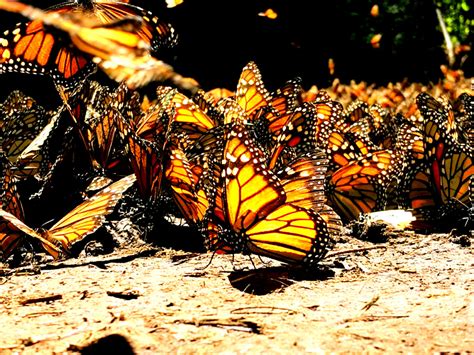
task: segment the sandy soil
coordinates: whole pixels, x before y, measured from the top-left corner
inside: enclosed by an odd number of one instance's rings
[[[212,255],[143,246],[124,249],[104,256],[73,259],[64,262],[14,270],[3,269],[0,281],[0,325],[0,353],[73,352],[93,353],[97,351],[120,349],[125,353],[263,353],[316,352],[355,353],[404,352],[421,353],[474,351],[473,301],[474,289],[473,247],[456,244],[449,235],[419,235],[403,233],[385,243],[375,244],[345,237],[335,250],[376,246],[377,249],[331,257],[324,260],[322,271],[309,276],[274,262],[253,258],[257,271],[246,256],[216,255],[208,267]]]

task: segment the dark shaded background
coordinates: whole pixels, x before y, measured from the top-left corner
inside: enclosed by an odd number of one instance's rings
[[[235,89],[241,69],[250,60],[255,60],[262,72],[266,85],[272,89],[297,76],[302,77],[305,89],[315,84],[319,87],[327,87],[336,76],[346,83],[351,80],[373,82],[381,85],[405,79],[421,82],[437,81],[441,76],[439,66],[447,61],[442,46],[443,40],[435,14],[435,8],[432,1],[400,1],[380,8],[380,15],[375,18],[369,15],[373,2],[349,0],[314,1],[296,0],[220,1],[198,0],[184,0],[184,4],[168,9],[164,0],[133,1],[173,24],[180,38],[178,47],[170,51],[159,53],[159,57],[172,65],[181,75],[194,77],[206,90],[216,87]],[[15,87],[32,94],[43,104],[38,95],[47,99],[51,95],[56,96],[50,79],[13,74],[0,75],[0,101]],[[0,15],[0,29],[11,27],[21,17],[3,12]],[[270,7],[279,14],[275,21],[257,15]],[[374,33],[383,33],[380,48],[374,49],[369,42]],[[472,76],[472,58],[469,57],[463,67],[467,76]],[[328,58],[333,58],[336,65],[335,75],[331,76],[328,70]],[[58,1],[41,1],[41,8],[56,4]],[[42,88],[38,93],[36,86]]]

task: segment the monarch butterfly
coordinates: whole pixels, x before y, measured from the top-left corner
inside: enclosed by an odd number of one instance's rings
[[[316,149],[327,147],[329,138],[331,132],[336,129],[337,122],[340,118],[342,113],[342,106],[338,103],[334,101],[328,101],[326,102],[318,102],[304,103],[293,111],[286,124],[282,129],[277,141],[270,154],[270,159],[269,166],[272,170],[279,162],[285,164],[286,159],[282,158],[284,151],[293,148],[299,153],[313,152]]]
[[[271,93],[265,88],[261,74],[255,62],[249,62],[243,69],[239,80],[235,97],[235,101],[242,107],[245,113],[253,123],[263,126],[256,129],[260,136],[267,144],[270,140],[269,134],[274,140],[279,135],[282,128],[287,122],[293,110],[300,105],[300,97],[302,93],[301,79],[297,78],[293,80],[289,80],[284,86]]]
[[[400,187],[400,196],[403,203],[417,212],[421,220],[429,223],[441,219],[443,215],[452,216],[462,209],[460,205],[470,203],[470,182],[474,172],[474,151],[472,147],[458,142],[448,128],[452,123],[451,112],[428,94],[422,93],[417,96],[417,103],[423,116],[423,123],[422,127],[424,154],[421,162],[413,160],[409,163],[406,176]]]
[[[194,225],[200,225],[205,216],[210,204],[208,193],[200,185],[200,174],[202,171],[199,167],[193,170],[192,166],[188,160],[184,152],[176,144],[168,147],[169,150],[164,167],[164,174],[166,179],[170,184],[173,191],[173,197],[187,222]]]
[[[466,143],[474,147],[474,96],[464,93],[459,96],[454,104],[454,106],[458,120],[459,129],[461,133],[460,138],[460,143]]]
[[[24,220],[24,214],[23,207],[18,194],[16,186],[16,182],[17,180],[12,169],[12,164],[2,151],[0,149],[0,184],[1,188],[0,197],[0,209],[1,209],[11,214],[20,220]],[[4,235],[3,239],[0,237],[0,257],[6,260],[12,253],[21,241],[21,234],[17,233],[8,233],[7,226],[3,222],[0,226],[0,235]]]
[[[385,148],[390,148],[390,142],[387,138],[390,128],[387,124],[386,121],[389,116],[388,110],[384,109],[380,106],[376,104],[370,106],[366,103],[355,99],[347,108],[345,113],[346,119],[346,123],[350,125],[341,129],[345,132],[355,133],[369,138],[375,145],[384,147]]]
[[[393,123],[396,127],[396,130],[394,139],[394,151],[398,152],[397,156],[403,159],[407,163],[411,161],[416,161],[420,162],[424,159],[425,155],[424,136],[421,130],[412,122],[399,114],[393,118]]]
[[[427,93],[420,93],[416,99],[418,107],[423,118],[423,124],[426,135],[427,138],[431,137],[436,130],[439,129],[445,130],[447,134],[444,134],[440,137],[433,137],[435,138],[432,143],[436,144],[441,139],[451,140],[452,139],[457,140],[458,134],[457,122],[456,122],[453,109],[449,101],[445,98],[440,98],[441,102],[435,99]],[[426,144],[431,145],[431,141]]]
[[[205,96],[212,100],[213,104],[217,104],[220,99],[235,96],[234,92],[231,91],[225,88],[216,88],[205,92]]]
[[[167,132],[168,124],[168,119],[166,111],[171,104],[171,102],[176,92],[167,87],[160,87],[157,88],[157,102],[151,105],[145,110],[143,110],[141,114],[137,114],[135,119],[130,122],[135,129],[136,135],[146,140],[153,141],[158,137],[164,137]]]
[[[45,110],[39,106],[35,106],[30,109],[24,110],[18,108],[12,115],[4,117],[5,121],[0,132],[0,138],[1,148],[7,156],[13,163],[35,138],[46,124],[47,118]]]
[[[317,211],[301,207],[286,200],[297,201],[287,195],[298,194],[298,190],[286,191],[276,175],[267,169],[263,155],[256,146],[255,142],[249,135],[244,126],[240,125],[234,125],[228,135],[224,151],[222,202],[224,221],[217,219],[210,226],[210,234],[215,235],[235,252],[253,253],[273,258],[288,263],[303,265],[311,268],[322,258],[332,246],[333,242],[326,222]]]
[[[44,183],[48,182],[54,172],[56,167],[63,161],[67,153],[71,149],[73,127],[67,124],[62,118],[66,106],[62,106],[57,112],[54,112],[48,123],[34,139],[16,159],[13,169],[17,177],[35,176]]]
[[[394,128],[392,124],[392,117],[389,110],[381,107],[377,103],[369,107],[370,119],[373,128],[369,135],[370,138],[373,143],[383,149],[393,149],[393,134]]]
[[[45,173],[53,158],[52,155],[60,150],[58,147],[51,147],[52,132],[58,128],[59,118],[62,113],[46,113],[42,107],[36,104],[32,98],[26,97],[22,94],[15,93],[8,98],[3,107],[10,113],[4,116],[4,124],[0,129],[0,148],[11,162],[13,164],[11,168],[16,178],[21,179],[40,173]]]
[[[45,110],[42,106],[38,105],[34,99],[26,96],[19,91],[13,91],[0,106],[0,113],[1,117],[0,128],[0,142],[3,150],[11,160],[14,160],[39,132],[44,127],[47,122],[47,115]]]
[[[396,108],[399,104],[405,100],[405,97],[402,92],[398,89],[393,87],[385,89],[383,93],[374,95],[376,97],[371,97],[370,101],[374,101],[382,107],[385,108]]]
[[[33,108],[33,106],[37,106],[36,101],[32,98],[27,96],[18,90],[13,90],[8,96],[4,102],[0,104],[0,111],[3,116],[10,116],[14,114],[18,110],[28,110]],[[0,129],[4,123],[3,120],[0,124]]]
[[[326,200],[324,192],[324,182],[326,174],[328,161],[323,151],[317,150],[314,152],[305,154],[301,156],[298,156],[288,163],[284,169],[274,172],[279,179],[287,197],[286,202],[307,209],[311,209],[315,211],[321,211],[324,207]],[[298,193],[293,192],[298,191]]]
[[[94,176],[91,180],[87,186],[85,190],[86,193],[95,192],[104,188],[108,186],[112,183],[113,183],[113,180],[103,175],[97,174],[99,175]]]
[[[362,135],[355,133],[347,132],[345,133],[335,128],[329,135],[326,146],[326,150],[329,160],[328,173],[333,172],[355,160],[365,156],[370,152],[376,151],[378,149],[369,139]]]
[[[72,245],[95,231],[103,224],[106,215],[110,214],[123,194],[136,180],[134,175],[129,175],[117,181],[76,207],[55,224],[49,229],[44,231],[33,230],[12,214],[0,209],[0,240],[2,243],[8,239],[17,238],[26,235],[34,238],[40,241],[45,249],[56,259],[62,256],[62,252],[69,253]]]
[[[257,66],[254,62],[249,62],[243,69],[238,82],[236,93],[236,101],[244,110],[248,116],[252,119],[257,110],[267,105],[271,98],[270,94],[265,87],[259,70]]]
[[[365,117],[369,116],[369,106],[366,102],[359,100],[356,99],[349,104],[343,114],[345,119],[345,122],[350,125],[351,124],[359,121],[365,118]]]
[[[161,186],[163,171],[162,163],[163,147],[156,142],[149,141],[139,137],[132,130],[129,123],[124,119],[122,115],[115,115],[115,121],[121,138],[125,144],[125,148],[128,154],[129,160],[137,180],[138,190],[143,197],[152,201],[156,201],[161,191]]]
[[[262,109],[257,119],[264,121],[273,137],[278,137],[283,127],[287,122],[292,112],[302,103],[300,99],[302,91],[301,81],[300,77],[292,80],[287,81],[283,87],[279,88],[273,93],[271,94],[271,98],[267,105],[267,109]]]
[[[331,101],[331,98],[328,92],[324,90],[318,90],[318,88],[317,87],[313,85],[309,90],[303,93],[301,93],[302,101],[305,102],[324,102]]]
[[[76,127],[77,132],[92,163],[94,170],[102,172],[114,168],[121,160],[114,155],[114,146],[116,134],[116,127],[115,116],[120,115],[130,116],[134,118],[139,112],[139,102],[136,96],[130,93],[125,85],[121,84],[115,91],[111,91],[106,87],[94,81],[86,81],[77,95],[73,95],[66,107],[71,107],[70,113]]]
[[[6,211],[16,216],[17,218],[22,219],[24,218],[24,214],[23,207],[18,194],[16,184],[17,180],[12,169],[12,164],[2,151],[0,149],[0,183],[1,187],[0,194],[0,207]]]
[[[346,222],[354,219],[358,219],[361,214],[383,209],[386,203],[387,189],[392,181],[396,177],[393,173],[396,167],[395,163],[396,161],[394,154],[388,150],[369,153],[365,156],[351,162],[334,172],[329,178],[327,185],[327,194],[329,203],[341,217]]]
[[[204,113],[196,103],[183,94],[172,88],[164,88],[160,90],[161,95],[167,92],[172,91],[174,94],[166,110],[169,118],[168,129],[176,134],[180,133],[184,133],[193,141],[197,139],[204,133],[217,126],[216,119]]]
[[[202,89],[198,89],[192,97],[192,99],[204,113],[210,117],[212,117],[215,122],[222,123],[223,119],[222,114],[218,108],[218,102],[223,99],[235,96],[233,93],[227,90],[230,94],[223,93],[221,97],[217,98],[217,96],[213,96],[212,92],[206,92]]]
[[[71,40],[65,35],[44,26],[41,20],[37,19],[30,22],[19,23],[13,30],[4,32],[5,37],[0,39],[0,72],[19,72],[52,76],[55,82],[67,88],[73,87],[80,81],[89,75],[95,70],[95,66],[91,61],[91,57],[72,46]],[[100,23],[108,24],[129,18],[140,18],[142,22],[136,33],[145,43],[149,44],[152,50],[157,50],[165,46],[172,46],[176,40],[174,29],[169,25],[159,20],[149,12],[139,7],[116,1],[94,0],[78,0],[73,2],[64,2],[47,10],[50,12],[64,14],[68,13],[90,15]]]

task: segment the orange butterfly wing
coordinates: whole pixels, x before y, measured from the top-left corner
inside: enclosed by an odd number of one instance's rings
[[[59,242],[65,251],[69,251],[73,243],[81,240],[88,235],[96,231],[104,222],[105,216],[113,212],[115,206],[122,196],[123,193],[136,181],[136,177],[132,174],[121,179],[110,185],[87,200],[76,207],[44,233],[46,239],[56,244]]]
[[[176,91],[167,110],[167,112],[170,118],[169,125],[170,129],[175,133],[186,133],[191,140],[195,140],[202,136],[205,133],[213,128],[217,125],[216,121],[201,110],[197,104],[187,97]]]
[[[33,74],[46,74],[52,76],[55,82],[67,88],[73,87],[94,71],[96,67],[91,61],[92,55],[102,54],[102,48],[92,46],[94,40],[89,36],[94,35],[103,36],[108,40],[132,47],[136,46],[138,38],[150,46],[152,50],[157,50],[163,47],[172,47],[176,42],[176,36],[173,28],[149,12],[137,6],[119,2],[109,1],[94,1],[87,4],[63,3],[51,8],[46,11],[61,14],[75,13],[80,24],[81,18],[88,19],[92,14],[99,24],[110,25],[129,19],[140,18],[141,25],[135,32],[116,30],[112,28],[88,27],[68,34],[57,31],[52,31],[44,27],[40,20],[36,20],[26,23],[21,23],[14,29],[5,33],[5,37],[0,39],[0,72],[19,72]]]
[[[385,150],[371,153],[342,167],[331,175],[327,188],[327,194],[332,207],[340,214],[342,218],[346,221],[359,218],[360,214],[368,213],[377,210],[383,209],[386,202],[386,192],[392,178],[394,177],[393,172],[395,169],[395,157],[391,151]]]
[[[41,21],[35,20],[30,22],[18,24],[16,28],[10,31],[4,32],[5,37],[0,39],[0,73],[5,72],[20,72],[32,74],[51,75],[56,82],[66,87],[73,87],[77,81],[81,80],[90,74],[95,69],[95,65],[91,63],[90,57],[82,53],[71,45],[69,40],[65,34],[58,34],[45,29]],[[64,14],[75,10],[76,6],[72,4],[65,4],[50,11]]]
[[[225,217],[221,227],[216,230],[222,234],[221,239],[235,250],[241,250],[271,257],[288,263],[301,264],[313,266],[325,255],[333,243],[325,220],[313,210],[300,207],[291,203],[287,203],[287,195],[283,186],[276,175],[271,172],[264,164],[265,160],[256,143],[249,135],[244,126],[236,125],[230,131],[224,151],[224,160],[223,179],[224,186],[222,200]],[[289,185],[285,183],[290,194],[297,194]],[[305,203],[292,196],[295,203]],[[297,172],[300,165],[294,164]],[[297,183],[293,187],[301,185]],[[298,179],[301,175],[296,174]]]
[[[137,179],[138,188],[141,194],[144,198],[148,198],[152,200],[156,200],[161,192],[161,185],[163,172],[162,161],[162,150],[157,143],[143,139],[137,136],[135,132],[132,132],[129,124],[121,117],[116,117],[116,121],[119,133],[126,145],[125,146],[132,168]]]
[[[327,252],[332,247],[333,242],[329,235],[326,222],[320,215],[311,210],[307,210],[291,204],[284,204],[266,216],[264,220],[257,223],[246,231],[249,241],[247,245],[250,251],[257,254],[271,257],[286,262],[299,264],[301,263],[313,265],[319,261]]]
[[[173,191],[173,196],[178,206],[188,223],[197,224],[202,222],[210,205],[208,197],[205,191],[197,187],[199,183],[199,177],[194,172],[183,151],[176,147],[170,148],[170,150],[165,167],[165,177],[170,184]]]
[[[0,244],[5,260],[11,253],[21,240],[21,239],[25,234],[40,241],[43,247],[56,259],[61,255],[60,249],[42,235],[26,225],[15,216],[1,209],[0,210]]]
[[[259,109],[267,105],[270,100],[270,94],[264,86],[260,72],[258,68],[254,62],[249,62],[243,69],[238,84],[236,94],[236,101],[244,110],[248,116],[252,118],[257,111]]]
[[[273,210],[284,202],[286,197],[282,186],[271,173],[266,173],[265,160],[259,149],[249,144],[251,143],[243,126],[235,126],[235,129],[231,130],[224,151],[225,181],[224,197],[227,206],[226,211],[226,217],[230,224],[236,232],[246,229],[257,221],[265,217]]]

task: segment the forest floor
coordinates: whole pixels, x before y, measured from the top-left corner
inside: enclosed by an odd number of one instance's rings
[[[0,286],[0,353],[97,353],[162,353],[295,353],[299,352],[356,353],[401,352],[405,353],[474,352],[474,267],[473,248],[468,240],[461,246],[452,236],[445,234],[420,235],[401,231],[384,243],[375,244],[346,236],[336,246],[335,251],[366,247],[374,249],[329,257],[323,261],[321,271],[310,275],[269,260],[253,257],[254,268],[248,256],[215,255],[211,263],[211,254],[150,247],[145,244],[117,250],[108,255],[70,259],[66,261],[16,269],[1,269]]]

